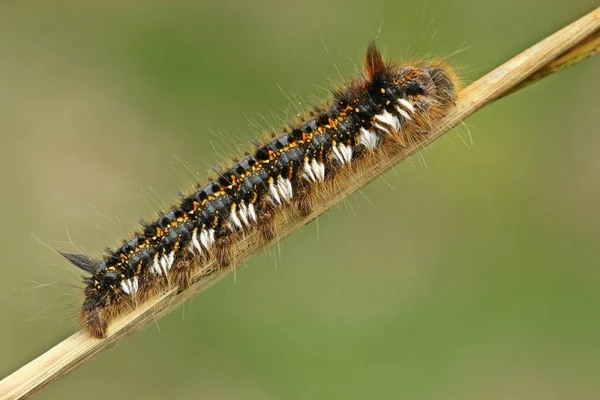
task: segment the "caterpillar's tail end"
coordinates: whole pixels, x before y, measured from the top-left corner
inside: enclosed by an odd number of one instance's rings
[[[95,260],[88,256],[79,254],[73,254],[59,251],[57,252],[67,259],[67,260],[80,269],[93,275],[96,271],[96,267],[98,263]]]
[[[103,315],[101,311],[97,309],[87,310],[83,309],[81,313],[80,318],[81,324],[88,333],[92,336],[99,339],[105,338],[108,327],[108,320]]]

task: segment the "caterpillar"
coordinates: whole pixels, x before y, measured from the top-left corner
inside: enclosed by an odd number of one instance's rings
[[[457,91],[457,79],[452,69],[442,62],[417,63],[402,65],[385,61],[373,42],[367,49],[363,72],[333,92],[329,105],[317,107],[278,135],[273,135],[228,168],[219,172],[216,178],[197,187],[179,203],[150,223],[146,223],[117,249],[109,249],[100,260],[81,254],[61,253],[67,260],[86,273],[84,299],[79,318],[83,329],[96,338],[104,338],[111,321],[162,290],[173,285],[183,291],[190,286],[193,274],[210,260],[216,260],[218,268],[227,268],[231,261],[229,250],[246,234],[255,231],[266,240],[274,239],[273,219],[284,210],[307,215],[312,211],[314,195],[335,181],[341,173],[351,174],[361,165],[426,138],[432,123],[444,115],[454,102]]]

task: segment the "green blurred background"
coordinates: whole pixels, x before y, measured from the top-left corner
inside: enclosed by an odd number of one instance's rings
[[[40,393],[40,399],[173,398],[266,399],[351,398],[486,399],[594,399],[600,397],[600,145],[599,124],[600,60],[594,58],[480,111],[459,128],[321,218],[160,321]],[[49,248],[96,254],[129,234],[140,217],[151,217],[240,144],[239,149],[293,113],[297,104],[326,98],[331,85],[359,69],[367,42],[376,35],[387,57],[400,59],[433,54],[450,57],[467,83],[598,5],[595,0],[467,1],[458,2],[344,1],[289,3],[277,1],[229,2],[114,1],[82,2],[74,1],[3,1],[0,7],[0,164],[2,277],[0,281],[0,377],[8,374],[75,331],[81,292],[78,273]]]

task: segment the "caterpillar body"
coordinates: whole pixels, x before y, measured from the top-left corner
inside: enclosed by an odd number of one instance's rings
[[[163,289],[175,285],[182,291],[190,285],[193,274],[210,260],[215,260],[220,268],[227,268],[230,262],[227,249],[247,233],[255,230],[266,239],[272,239],[274,234],[271,225],[274,217],[284,209],[303,214],[311,213],[313,195],[342,172],[352,173],[354,167],[375,158],[385,156],[386,151],[401,149],[426,137],[432,123],[444,115],[456,98],[456,79],[452,70],[443,63],[400,65],[385,61],[373,43],[366,52],[364,73],[334,92],[330,106],[318,108],[266,142],[224,171],[215,179],[197,188],[169,211],[161,215],[155,222],[144,224],[141,231],[136,233],[116,250],[109,250],[100,261],[85,255],[62,253],[71,263],[88,273],[80,318],[81,326],[94,337],[103,338],[112,319],[126,312]]]

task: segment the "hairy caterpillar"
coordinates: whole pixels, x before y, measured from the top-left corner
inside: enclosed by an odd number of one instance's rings
[[[266,240],[273,239],[272,220],[283,210],[305,214],[311,213],[315,193],[327,189],[341,172],[351,173],[360,165],[390,152],[400,151],[409,144],[425,139],[431,123],[439,118],[454,102],[456,95],[456,79],[451,69],[442,63],[399,65],[385,61],[373,43],[367,50],[364,73],[334,92],[330,106],[317,108],[281,134],[273,137],[206,184],[200,185],[177,205],[154,222],[143,225],[143,229],[115,250],[109,250],[101,261],[84,255],[61,253],[72,263],[91,275],[85,278],[85,297],[80,316],[81,325],[94,337],[104,337],[111,319],[126,312],[166,287],[174,285],[183,290],[190,285],[192,275],[209,259],[215,259],[220,268],[226,268],[230,262],[230,250],[243,235],[255,230]]]

